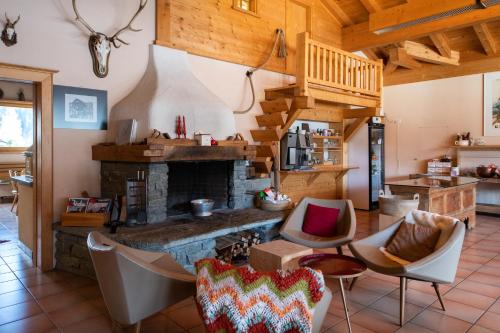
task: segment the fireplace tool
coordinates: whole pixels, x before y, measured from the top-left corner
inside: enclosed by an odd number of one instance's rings
[[[136,178],[131,178],[127,179],[126,184],[126,225],[129,226],[143,225],[147,224],[147,213],[146,209],[147,205],[147,182],[145,178],[145,172],[138,170]]]

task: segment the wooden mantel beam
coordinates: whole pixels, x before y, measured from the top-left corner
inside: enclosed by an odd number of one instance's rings
[[[377,34],[370,30],[370,23],[366,22],[343,28],[342,31],[342,49],[349,51],[355,51],[398,43],[403,40],[409,40],[426,36],[432,34],[475,25],[500,18],[500,5],[495,5],[486,9],[476,10],[438,20],[407,27],[383,33]],[[447,3],[462,2],[462,0],[444,0],[440,1],[428,0],[420,0],[418,1],[410,1],[407,5],[418,3],[423,3],[435,8],[438,3]],[[370,14],[370,21],[372,16],[381,13],[387,13],[391,8],[378,12]]]
[[[339,5],[335,0],[321,0],[322,3],[328,10],[339,22],[342,26],[350,26],[354,24],[352,20]]]
[[[361,2],[365,8],[366,8],[369,13],[374,13],[382,10],[382,9],[377,1],[378,0],[361,0]]]
[[[480,23],[482,24],[477,24],[473,26],[474,30],[480,41],[487,55],[491,56],[492,55],[496,54],[498,50],[496,41],[486,23]]]

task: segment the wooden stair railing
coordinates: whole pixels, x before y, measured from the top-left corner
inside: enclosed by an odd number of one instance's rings
[[[334,88],[349,92],[376,97],[380,97],[383,83],[383,65],[382,61],[373,61],[319,42],[311,39],[308,32],[305,32],[297,35],[297,73],[296,71],[297,84],[301,95],[308,95],[309,84],[314,84],[330,88]]]

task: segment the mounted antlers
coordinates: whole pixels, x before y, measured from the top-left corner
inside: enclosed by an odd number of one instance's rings
[[[5,13],[6,22],[2,31],[1,40],[2,38],[2,40],[6,46],[11,46],[16,44],[17,42],[17,34],[15,30],[15,26],[18,22],[20,19],[20,15],[18,15],[18,18],[13,22],[11,21],[7,15],[7,13]]]
[[[139,7],[127,25],[117,31],[114,35],[110,37],[102,33],[95,31],[82,17],[79,13],[76,4],[76,0],[72,0],[73,8],[76,16],[75,20],[88,30],[90,34],[89,41],[89,47],[93,62],[93,67],[95,75],[101,78],[106,77],[108,73],[108,62],[111,49],[111,45],[118,49],[122,44],[129,45],[129,43],[120,38],[119,35],[127,30],[135,32],[141,31],[143,29],[136,29],[132,28],[132,24],[145,7],[148,1],[149,0],[140,0]]]

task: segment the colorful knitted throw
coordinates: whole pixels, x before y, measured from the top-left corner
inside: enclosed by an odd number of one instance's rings
[[[303,268],[290,272],[279,271],[273,272],[257,272],[248,267],[235,267],[215,259],[202,259],[196,263],[197,277],[197,303],[208,333],[302,333],[311,332],[312,320],[312,310],[321,299],[325,290],[323,275],[319,272],[308,268]]]

